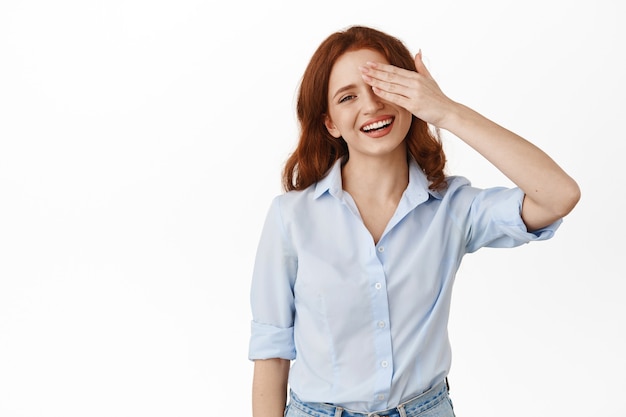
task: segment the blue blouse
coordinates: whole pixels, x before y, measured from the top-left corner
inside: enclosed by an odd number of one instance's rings
[[[353,199],[342,188],[341,165],[339,160],[324,179],[302,191],[292,191],[276,197],[271,204],[260,239],[251,284],[252,317],[249,360],[282,358],[292,360],[289,376],[289,387],[304,401],[332,403],[356,411],[369,412],[390,408],[426,390],[446,377],[450,369],[451,353],[447,330],[453,282],[463,256],[484,247],[511,247],[552,237],[562,220],[529,234],[520,216],[523,194],[519,188],[474,188],[464,177],[448,177],[448,188],[440,192],[428,190],[428,181],[416,162],[411,160],[409,166],[409,184],[377,245],[363,223]]]

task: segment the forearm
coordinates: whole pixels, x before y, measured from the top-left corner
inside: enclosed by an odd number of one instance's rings
[[[287,394],[287,384],[289,371],[290,361],[283,359],[269,359],[265,360],[256,360],[254,366],[254,372],[252,388],[252,401],[253,417],[282,417],[285,409]]]
[[[461,139],[477,151],[524,191],[526,199],[524,204],[531,208],[526,214],[531,218],[524,220],[532,226],[540,227],[546,225],[570,212],[578,201],[580,192],[575,181],[567,174],[544,152],[536,146],[514,133],[497,124],[464,105],[456,104],[442,127]]]

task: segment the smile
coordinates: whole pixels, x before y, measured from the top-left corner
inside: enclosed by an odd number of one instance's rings
[[[369,132],[378,130],[383,129],[389,126],[394,120],[393,118],[389,118],[387,119],[368,124],[362,127],[361,130],[365,132]]]

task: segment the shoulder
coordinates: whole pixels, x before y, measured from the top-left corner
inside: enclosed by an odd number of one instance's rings
[[[314,184],[303,190],[295,190],[287,191],[275,197],[275,201],[277,201],[280,205],[285,207],[297,205],[306,204],[315,199],[315,190],[316,184]]]
[[[444,191],[453,190],[453,191],[463,187],[471,186],[471,181],[467,178],[462,176],[458,176],[457,175],[453,176],[447,176],[446,179],[448,185],[447,186]]]
[[[303,190],[295,190],[287,191],[274,197],[270,209],[279,211],[282,217],[286,216],[289,217],[296,213],[300,213],[310,207],[316,198],[315,193],[315,184],[314,184]]]
[[[447,185],[446,188],[432,194],[438,193],[438,196],[443,200],[456,200],[465,198],[472,200],[481,190],[478,188],[474,187],[468,178],[461,176],[446,176]]]

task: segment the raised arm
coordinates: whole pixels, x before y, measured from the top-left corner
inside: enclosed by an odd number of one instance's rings
[[[580,191],[576,182],[567,174],[543,151],[525,139],[499,125],[466,106],[456,102],[445,96],[423,63],[420,51],[415,58],[417,72],[405,70],[394,66],[377,63],[368,63],[361,68],[364,80],[372,87],[374,92],[382,98],[405,108],[419,118],[430,124],[449,131],[462,140],[482,155],[520,188],[525,194],[521,217],[529,230],[536,230],[546,226],[568,214],[577,203],[580,197]]]
[[[522,210],[522,219],[529,230],[536,230],[546,226],[568,214],[577,203],[580,197],[580,191],[575,181],[568,175],[543,151],[528,141],[463,105],[456,105],[441,126],[463,140],[482,155],[524,191],[525,195]]]

